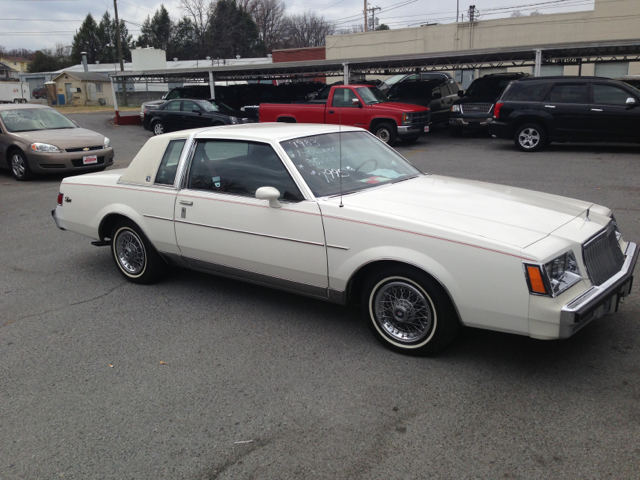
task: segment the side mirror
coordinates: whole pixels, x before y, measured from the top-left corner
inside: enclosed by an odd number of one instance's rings
[[[355,98],[353,99],[352,100],[352,105],[356,106],[361,107],[361,105],[359,99]]]
[[[437,92],[432,95],[432,99],[437,100],[437,99],[441,99],[442,97],[442,96],[441,92]]]
[[[626,105],[631,106],[636,106],[637,104],[636,98],[630,97],[626,99]]]
[[[277,200],[280,196],[280,192],[276,188],[272,187],[264,186],[266,187],[261,187],[256,190],[255,197],[261,200],[269,200],[269,208],[281,208],[281,203]]]
[[[192,114],[193,113],[201,114],[201,110],[197,108],[193,108],[192,110]]]
[[[457,93],[459,97],[463,97],[464,95],[464,89],[463,91],[462,89],[457,92]]]

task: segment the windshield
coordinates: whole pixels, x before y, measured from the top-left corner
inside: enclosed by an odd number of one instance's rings
[[[384,102],[388,101],[384,94],[376,87],[359,87],[355,89],[366,105],[370,105]]]
[[[400,75],[395,75],[384,81],[385,84],[389,86],[393,85],[405,78],[408,75],[404,74],[398,74]]]
[[[64,116],[55,110],[50,108],[22,109],[9,110],[0,112],[0,116],[6,128],[10,132],[19,132],[39,130],[60,129],[76,128],[76,125]]]
[[[465,96],[490,96],[496,98],[500,96],[507,86],[515,78],[495,78],[485,77],[475,80],[470,86],[466,93],[465,91]]]
[[[206,104],[207,106],[202,107],[205,108],[207,112],[208,111],[217,111],[221,112],[234,110],[231,107],[220,101],[213,99],[211,99],[207,101],[203,101],[202,104]]]
[[[322,197],[340,194],[345,194],[417,176],[421,173],[394,151],[366,132],[346,132],[304,137],[281,142],[281,145],[316,197]]]

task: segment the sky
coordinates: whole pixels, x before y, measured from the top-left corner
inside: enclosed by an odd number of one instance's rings
[[[113,17],[113,0],[0,0],[0,45],[7,49],[20,48],[35,50],[55,47],[56,43],[71,45],[75,33],[88,13],[92,14],[98,23],[106,9]],[[377,19],[392,29],[415,27],[429,23],[450,23],[456,20],[457,1],[461,12],[466,20],[469,4],[474,1],[481,19],[491,19],[510,16],[515,9],[526,15],[536,10],[543,14],[548,14],[572,11],[592,10],[594,0],[375,0],[368,0],[368,7],[381,7],[375,13]],[[285,0],[286,13],[295,14],[311,11],[331,22],[339,29],[363,24],[364,0]],[[179,19],[182,15],[178,0],[157,1],[153,0],[118,0],[119,17],[127,21],[129,32],[136,39],[140,31],[140,25],[148,15],[152,15],[161,4],[165,5],[173,19]]]

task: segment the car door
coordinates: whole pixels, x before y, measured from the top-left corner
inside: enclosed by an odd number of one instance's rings
[[[230,141],[215,139],[198,140],[194,148],[183,188],[178,194],[175,211],[175,226],[177,242],[183,257],[188,264],[194,267],[312,295],[326,297],[328,284],[326,255],[323,226],[317,202],[305,200],[284,164],[269,144],[244,141]],[[281,208],[271,208],[268,201],[255,199],[256,189],[269,185],[280,191]]]
[[[592,100],[590,111],[590,122],[593,135],[604,140],[616,141],[635,142],[640,138],[640,100],[634,95],[622,88],[617,86],[603,83],[591,83]],[[630,99],[636,103],[626,103]]]
[[[434,125],[447,123],[450,111],[450,104],[448,104],[448,97],[450,93],[445,83],[443,84],[432,88],[431,95],[432,100],[429,105],[431,112],[431,120]]]
[[[358,97],[353,89],[346,87],[335,87],[334,94],[330,105],[326,106],[325,123],[330,124],[355,126],[363,128],[368,128],[364,121],[365,116],[361,110],[364,106],[362,100]],[[361,105],[354,105],[352,101],[357,99]]]
[[[186,129],[197,128],[210,125],[210,119],[204,116],[204,111],[197,103],[191,100],[182,100],[181,119],[181,129]]]
[[[578,140],[590,137],[590,115],[588,99],[588,83],[584,83],[558,83],[554,85],[546,96],[542,103],[541,110],[545,112],[553,118],[548,123],[549,133],[552,138]]]
[[[179,127],[180,123],[180,117],[181,113],[180,111],[182,102],[179,100],[173,100],[166,105],[163,109],[159,109],[153,112],[152,112],[155,117],[160,119],[164,126],[164,131],[167,132],[183,129]]]

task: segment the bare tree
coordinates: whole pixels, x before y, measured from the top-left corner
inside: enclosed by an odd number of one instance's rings
[[[511,13],[510,17],[514,18],[518,18],[524,16],[522,12],[520,11],[515,11]]]
[[[332,35],[335,31],[335,27],[323,18],[318,16],[313,12],[309,11],[299,15],[290,16],[287,20],[287,40],[288,46],[295,48],[313,47],[325,45],[325,36]]]
[[[533,11],[528,15],[533,16],[544,15],[537,9]]]
[[[284,14],[285,10],[285,3],[281,0],[252,0],[253,13],[248,11],[257,25],[260,39],[265,54],[270,53],[274,48],[278,48],[282,44],[283,38],[287,30],[287,22]]]
[[[236,2],[237,6],[248,13],[253,17],[255,18],[254,15],[257,5],[260,1],[261,0],[236,0]]]
[[[214,5],[212,0],[180,0],[179,7],[182,11],[186,13],[186,16],[192,20],[196,36],[198,40],[198,46],[199,54],[203,54],[206,50],[207,42],[207,30],[214,12]]]

